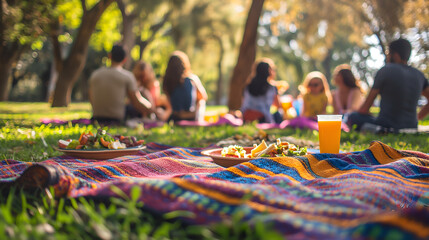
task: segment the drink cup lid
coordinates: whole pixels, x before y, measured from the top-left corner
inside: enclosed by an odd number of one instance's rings
[[[327,114],[325,115],[317,115],[318,122],[319,121],[341,121],[343,115],[331,115]]]

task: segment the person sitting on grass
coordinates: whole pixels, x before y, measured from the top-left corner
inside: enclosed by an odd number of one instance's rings
[[[314,120],[316,120],[317,115],[322,114],[326,114],[326,107],[331,101],[332,96],[330,92],[328,83],[326,78],[324,74],[318,71],[313,71],[308,74],[304,80],[302,85],[299,87],[303,101],[302,116]]]
[[[259,123],[279,123],[282,121],[282,117],[279,112],[271,114],[270,109],[272,105],[280,108],[280,102],[277,88],[270,83],[276,77],[274,62],[268,58],[263,58],[254,65],[253,73],[250,82],[244,90],[243,99],[241,110],[243,114],[243,121],[248,122],[258,120]]]
[[[423,73],[408,64],[411,53],[411,45],[408,40],[400,38],[390,43],[386,59],[386,65],[377,72],[375,77],[373,86],[364,102],[358,111],[350,114],[347,124],[351,127],[354,126],[357,131],[361,130],[362,126],[366,123],[381,127],[388,131],[396,132],[402,129],[416,129],[418,125],[418,120],[422,120],[429,112],[429,102],[421,108],[420,112],[417,115],[417,109],[418,101],[421,95],[425,96],[429,100],[429,84]],[[375,100],[378,95],[381,95],[380,107],[380,111],[377,117],[371,116],[369,111]]]
[[[112,65],[109,67],[103,67],[95,71],[91,76],[89,80],[89,97],[93,112],[93,116],[91,120],[96,121],[101,125],[119,125],[124,123],[126,108],[125,110],[127,96],[135,108],[143,115],[151,114],[155,112],[154,106],[146,99],[142,96],[137,87],[136,79],[132,73],[122,68],[122,67],[126,60],[126,53],[123,47],[119,45],[114,45],[109,56]]]
[[[338,87],[332,92],[333,106],[334,110],[334,114],[348,114],[352,112],[357,111],[363,102],[364,96],[362,89],[360,88],[359,81],[354,75],[351,70],[350,65],[346,64],[341,64],[336,67],[334,71],[333,78],[333,83]]]
[[[161,94],[159,81],[157,80],[153,69],[150,63],[143,61],[137,61],[133,68],[133,73],[137,81],[139,90],[141,92],[142,96],[146,98],[150,103],[156,107],[158,114],[158,120],[167,121],[172,111],[171,106],[165,94]],[[135,109],[132,104],[127,104],[127,118],[150,118],[150,116],[142,116],[140,112]]]
[[[207,97],[207,93],[198,76],[192,73],[190,62],[188,57],[184,52],[178,51],[174,51],[171,55],[168,62],[163,81],[163,90],[167,97],[172,107],[172,113],[169,120],[176,121],[183,120],[204,121],[204,115]]]

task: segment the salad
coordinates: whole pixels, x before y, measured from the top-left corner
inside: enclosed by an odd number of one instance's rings
[[[258,145],[254,144],[253,148],[249,154],[245,151],[243,147],[238,145],[233,145],[226,147],[222,148],[221,155],[224,157],[250,158],[259,157],[271,157],[294,156],[301,156],[307,154],[307,147],[300,147],[295,145],[288,142],[282,142],[281,139],[277,139],[276,143],[274,144],[267,145],[264,140]]]
[[[228,147],[224,147],[221,152],[221,155],[224,157],[231,157],[244,158],[248,158],[248,155],[242,146],[236,145],[232,145]]]
[[[122,149],[139,146],[143,144],[145,140],[137,140],[136,137],[132,136],[112,135],[103,129],[98,129],[94,135],[90,130],[88,133],[82,132],[78,140],[75,139],[59,140],[58,143],[59,148],[66,149]]]

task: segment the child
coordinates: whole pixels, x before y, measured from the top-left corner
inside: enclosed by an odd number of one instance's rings
[[[303,102],[303,108],[302,112],[304,117],[315,119],[318,114],[326,114],[326,108],[332,97],[330,92],[328,83],[323,73],[317,71],[313,71],[308,74],[305,79],[302,85],[300,86],[300,90],[302,94]]]

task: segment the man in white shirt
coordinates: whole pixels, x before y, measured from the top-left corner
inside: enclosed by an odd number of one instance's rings
[[[92,107],[93,113],[92,119],[103,125],[108,125],[113,124],[118,125],[123,123],[125,119],[125,115],[126,97],[137,110],[143,114],[154,113],[154,106],[146,99],[142,96],[138,89],[136,80],[134,76],[130,71],[123,69],[123,65],[126,60],[126,53],[123,47],[116,44],[109,55],[111,62],[111,67],[103,67],[95,71],[91,76],[89,82],[89,96]]]

